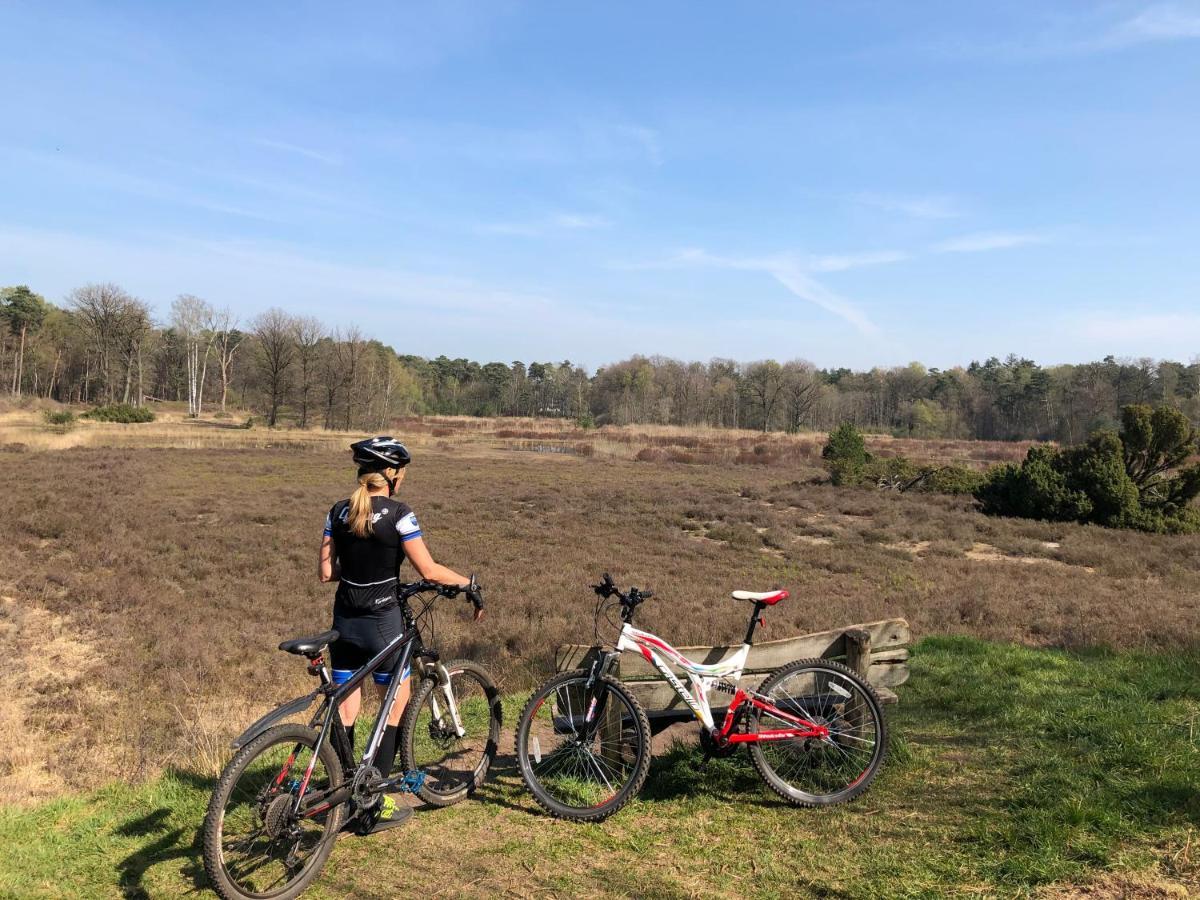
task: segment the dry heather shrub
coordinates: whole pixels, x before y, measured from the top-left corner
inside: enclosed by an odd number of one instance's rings
[[[964,633],[1043,645],[1138,647],[1193,646],[1200,627],[1194,587],[1200,580],[1200,538],[1106,533],[1103,529],[984,518],[963,498],[833,490],[772,466],[670,466],[666,448],[653,447],[643,460],[534,454],[474,456],[457,441],[449,452],[418,452],[401,492],[421,518],[434,558],[461,571],[480,574],[490,613],[475,625],[461,603],[439,603],[436,642],[446,654],[473,656],[492,668],[506,690],[521,691],[552,668],[557,644],[592,641],[590,585],[603,570],[658,594],[639,610],[638,623],[681,645],[739,641],[745,618],[726,599],[729,589],[790,588],[794,599],[773,609],[770,636],[778,637],[891,616],[906,616],[917,634]],[[274,649],[281,639],[328,628],[333,590],[313,577],[320,524],[331,503],[347,495],[354,479],[343,447],[289,455],[257,450],[74,450],[71,464],[84,473],[68,496],[45,486],[45,472],[60,460],[39,452],[0,455],[0,481],[11,488],[10,508],[33,511],[57,504],[71,511],[55,537],[41,537],[20,516],[0,517],[0,539],[11,553],[4,593],[56,616],[65,634],[86,636],[104,680],[86,672],[46,684],[43,693],[0,692],[10,719],[16,693],[30,701],[14,715],[55,738],[64,755],[48,754],[49,776],[69,780],[90,775],[103,753],[125,753],[110,764],[136,776],[187,758],[208,766],[228,734],[274,704],[312,690],[303,663]],[[1037,541],[1057,541],[1056,565],[970,559],[948,551],[980,542],[1031,554]],[[104,703],[92,692],[99,683],[137,684],[137,703]],[[922,553],[895,552],[888,543],[949,541]],[[713,523],[722,542],[695,540],[702,523]],[[217,709],[228,710],[228,726],[216,719]]]

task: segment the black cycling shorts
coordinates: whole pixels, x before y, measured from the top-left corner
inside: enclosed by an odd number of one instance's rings
[[[339,639],[330,645],[329,651],[335,684],[344,684],[356,671],[367,663],[389,643],[405,631],[405,617],[399,605],[363,613],[346,609],[335,603],[333,626],[339,633]],[[392,669],[398,656],[393,654],[382,662],[373,675],[376,684],[385,685],[390,682]],[[400,674],[402,682],[410,676],[410,665]]]

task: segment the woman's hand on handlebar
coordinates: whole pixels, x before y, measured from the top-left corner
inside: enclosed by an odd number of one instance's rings
[[[474,609],[473,617],[474,621],[478,621],[482,618],[484,606],[482,588],[479,584],[475,575],[473,573],[466,588],[466,594]]]
[[[482,617],[484,606],[482,588],[479,584],[475,575],[471,575],[466,583],[456,584],[444,584],[428,580],[419,583],[421,590],[436,590],[441,596],[452,598],[464,593],[474,608],[473,619],[478,622]]]

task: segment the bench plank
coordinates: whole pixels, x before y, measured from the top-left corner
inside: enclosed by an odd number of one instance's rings
[[[762,642],[752,647],[741,683],[746,688],[757,688],[772,670],[798,659],[819,658],[840,660],[861,673],[865,668],[867,678],[885,705],[897,704],[898,698],[892,689],[906,682],[909,676],[907,643],[911,641],[911,631],[905,619],[889,619],[795,637]],[[663,727],[671,721],[685,721],[694,718],[693,713],[650,664],[635,654],[627,653],[620,656],[618,675],[655,721],[657,727]],[[555,654],[557,671],[589,667],[599,648],[589,645],[562,645]],[[714,647],[689,646],[676,648],[685,656],[705,664],[717,662],[739,649],[740,644]],[[718,720],[722,715],[716,711],[727,704],[728,696],[714,691],[708,694]]]
[[[911,641],[911,631],[905,619],[889,619],[870,623],[864,623],[812,634],[757,643],[752,646],[745,670],[747,674],[766,672],[798,659],[811,658],[845,659],[846,654],[844,634],[851,630],[863,630],[868,633],[873,664],[878,661],[880,652],[894,652]],[[584,667],[593,659],[594,646],[586,645],[563,645],[556,655],[556,670],[561,671]],[[719,646],[688,646],[675,648],[683,655],[702,664],[714,664],[739,649],[740,645]],[[621,658],[621,680],[636,680],[640,678],[659,678],[658,673],[645,659],[626,652]]]

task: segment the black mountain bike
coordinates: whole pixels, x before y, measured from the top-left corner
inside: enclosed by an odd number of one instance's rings
[[[213,792],[203,827],[204,865],[212,887],[226,900],[265,898],[288,900],[299,895],[319,874],[344,826],[365,820],[388,791],[409,791],[433,806],[448,806],[469,796],[483,782],[496,753],[502,718],[500,695],[487,670],[470,660],[440,661],[437,651],[423,643],[419,624],[432,627],[432,609],[438,598],[465,594],[478,611],[483,607],[474,576],[466,588],[425,581],[399,586],[407,629],[341,685],[334,685],[322,653],[339,636],[336,630],[282,642],[279,649],[308,658],[308,672],[321,680],[316,691],[281,706],[256,721],[231,745],[237,752],[225,768]],[[341,702],[393,654],[397,654],[387,692],[361,758],[357,759],[337,710]],[[419,678],[400,724],[398,753],[402,774],[382,773],[373,765],[400,685],[399,675],[408,665]],[[320,702],[308,725],[279,723]],[[409,602],[416,597],[420,608],[414,615]]]

